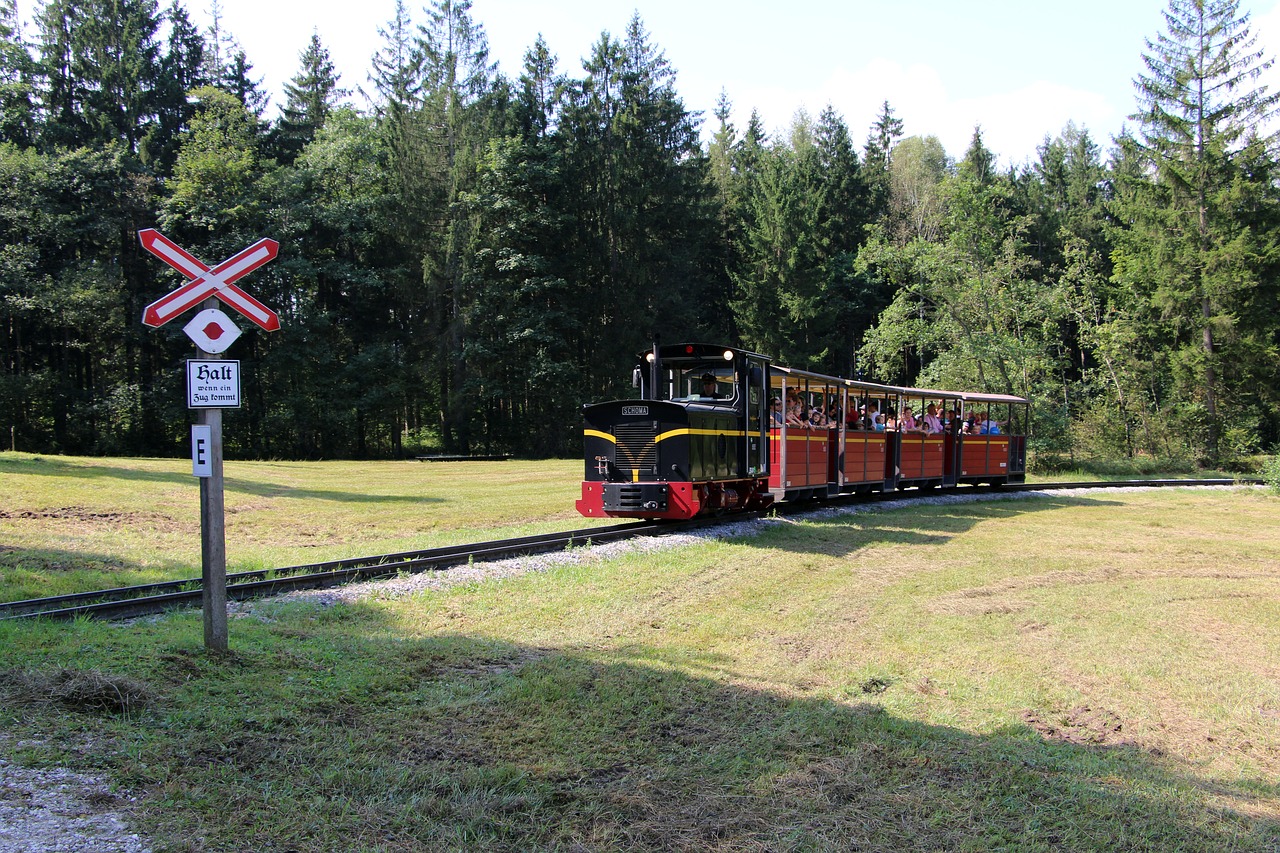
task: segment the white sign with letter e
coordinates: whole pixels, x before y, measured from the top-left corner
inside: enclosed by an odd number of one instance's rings
[[[188,407],[193,409],[208,408],[239,408],[241,404],[240,385],[240,362],[236,360],[187,360]]]
[[[192,442],[192,452],[193,476],[202,478],[212,476],[212,427],[204,424],[195,424],[191,426]]]

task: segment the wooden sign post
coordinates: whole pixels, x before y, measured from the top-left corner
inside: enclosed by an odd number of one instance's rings
[[[202,590],[205,646],[211,651],[228,651],[225,526],[222,425],[222,409],[240,407],[240,362],[225,359],[221,354],[241,333],[217,307],[220,299],[268,332],[280,329],[278,315],[232,283],[277,256],[278,242],[265,238],[211,268],[152,228],[138,232],[145,249],[188,277],[188,282],[145,308],[143,323],[156,328],[201,302],[203,311],[183,330],[197,345],[197,358],[187,362],[188,407],[198,411],[192,431],[192,473],[200,479]]]

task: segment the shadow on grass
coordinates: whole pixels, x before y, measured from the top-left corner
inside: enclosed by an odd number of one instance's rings
[[[158,574],[179,575],[191,573],[190,565],[180,560],[169,560],[162,564],[143,567],[135,562],[123,560],[117,555],[43,548],[18,548],[0,545],[0,603],[47,597],[90,590],[101,590],[156,582]],[[194,573],[200,573],[198,564]]]
[[[199,481],[188,473],[142,470],[114,465],[90,463],[74,463],[54,457],[34,456],[36,457],[0,459],[0,474],[8,473],[81,479],[115,479],[124,481],[160,483],[172,485],[188,485],[195,489]],[[441,503],[444,499],[417,495],[390,495],[370,494],[366,492],[294,488],[280,484],[235,477],[224,477],[224,489],[258,497],[285,498],[303,500],[311,499],[355,503]]]
[[[1189,770],[1134,743],[1092,746],[1045,738],[1021,722],[984,735],[897,717],[872,704],[790,697],[700,677],[636,660],[659,652],[541,649],[454,635],[409,640],[371,604],[259,611],[258,618],[232,620],[233,655],[223,659],[175,646],[172,629],[121,673],[147,680],[160,699],[149,713],[108,722],[112,735],[130,747],[95,755],[127,789],[152,791],[140,813],[156,839],[202,838],[202,849],[241,850],[1019,850],[1263,851],[1280,844],[1280,824],[1249,814],[1276,810],[1280,790],[1269,784],[1219,784],[1211,791]],[[1054,709],[1030,709],[1046,719]]]
[[[981,522],[1073,507],[1120,507],[1122,503],[1105,499],[1063,496],[1003,498],[966,502],[962,492],[954,501],[932,504],[876,504],[846,512],[835,509],[794,518],[809,526],[802,536],[788,535],[785,527],[776,528],[768,538],[760,543],[769,547],[809,554],[817,553],[835,557],[846,557],[870,546],[891,544],[914,545],[942,545],[967,532]]]

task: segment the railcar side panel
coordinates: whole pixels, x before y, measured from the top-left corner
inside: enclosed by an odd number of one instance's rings
[[[883,483],[885,476],[885,458],[887,441],[884,433],[850,431],[846,433],[845,444],[844,475],[847,484]]]
[[[960,478],[1006,477],[1008,473],[1009,451],[1009,436],[1001,435],[966,435],[960,437],[961,444],[960,457]]]
[[[901,480],[926,479],[941,479],[944,472],[944,437],[939,435],[902,434],[899,466]]]
[[[781,428],[770,430],[770,450],[771,460],[770,489],[776,493],[802,488],[825,486],[828,481],[829,457],[829,430],[800,427],[787,427],[784,441]],[[784,460],[786,481],[782,481]]]

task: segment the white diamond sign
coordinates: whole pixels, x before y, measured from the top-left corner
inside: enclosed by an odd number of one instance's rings
[[[234,341],[240,336],[241,332],[224,312],[215,307],[198,312],[184,328],[184,332],[190,337],[201,351],[212,354],[219,354],[227,350]]]

